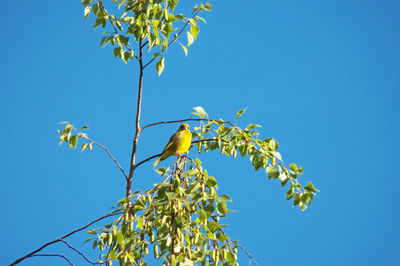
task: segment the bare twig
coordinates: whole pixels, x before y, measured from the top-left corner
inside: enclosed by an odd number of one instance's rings
[[[109,213],[93,221],[88,224],[69,233],[55,240],[48,242],[37,249],[22,257],[16,260],[12,263],[9,265],[11,266],[15,265],[19,263],[27,258],[39,255],[35,253],[37,253],[46,247],[55,243],[60,242],[64,239],[74,234],[87,228],[93,224],[106,218],[119,214],[122,214],[119,212],[114,212],[116,211]]]
[[[257,263],[253,258],[242,246],[238,245],[239,248],[243,250],[252,262],[256,265],[259,265]],[[251,264],[250,262],[249,266]]]
[[[128,180],[128,177],[123,169],[118,162],[113,156],[109,150],[106,147],[99,143],[95,141],[94,141],[86,136],[85,135],[81,135],[80,137],[87,140],[103,149],[114,162],[121,171],[123,174],[126,180]]]
[[[35,254],[30,257],[33,257],[58,257],[62,258],[67,261],[69,265],[74,266],[74,264],[67,258],[63,255],[59,254]]]
[[[85,260],[89,263],[93,265],[99,265],[97,264],[101,265],[105,263],[107,261],[101,262],[100,261],[94,262],[90,261],[84,254],[72,246],[66,241],[62,239],[60,241],[66,244],[69,248],[73,250],[81,256],[82,256],[84,260]]]
[[[135,165],[134,167],[136,168],[142,164],[154,158],[158,157],[162,155],[162,153],[158,154],[157,154],[150,157],[144,160],[143,160],[140,162],[136,164]]]
[[[257,263],[249,253],[241,246],[237,244],[238,247],[244,251],[249,258],[251,262],[252,261],[256,266],[257,264]],[[216,217],[212,216],[210,216],[216,223],[217,221]],[[221,229],[221,228],[217,229],[224,234],[226,233]]]
[[[188,121],[216,121],[229,124],[230,125],[234,127],[235,125],[229,121],[223,121],[214,119],[202,118],[188,118],[186,119],[175,120],[169,121],[162,121],[153,123],[146,125],[141,128],[141,131],[145,129],[146,128],[157,125],[161,124],[178,123]]]

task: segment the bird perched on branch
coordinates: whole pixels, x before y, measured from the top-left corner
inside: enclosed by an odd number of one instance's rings
[[[173,135],[172,135],[159,158],[153,163],[154,168],[155,167],[159,164],[158,163],[171,156],[172,156],[176,155],[180,157],[183,153],[186,153],[189,149],[191,145],[192,134],[191,134],[189,125],[185,123],[183,123],[179,128],[177,132]]]

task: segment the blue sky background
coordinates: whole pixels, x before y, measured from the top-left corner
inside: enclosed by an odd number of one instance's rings
[[[234,201],[229,207],[237,211],[224,221],[230,225],[228,230],[232,238],[238,239],[260,265],[398,265],[400,258],[399,224],[400,209],[398,161],[400,117],[400,36],[399,1],[389,0],[381,2],[367,0],[287,1],[271,0],[234,3],[226,0],[213,1],[213,11],[204,15],[208,23],[201,26],[200,38],[190,47],[187,59],[179,47],[171,48],[167,53],[165,73],[159,78],[153,68],[145,73],[142,124],[190,117],[193,106],[203,106],[212,118],[234,119],[237,110],[248,107],[247,111],[238,124],[244,126],[251,122],[263,125],[261,136],[277,138],[285,164],[295,162],[305,168],[302,182],[311,181],[321,190],[308,210],[303,213],[284,199],[285,192],[276,181],[270,181],[261,173],[255,173],[247,159],[222,158],[218,153],[199,156],[210,173],[219,181],[220,193],[230,194]],[[89,136],[108,147],[124,167],[128,170],[136,102],[137,66],[113,59],[112,48],[98,49],[102,29],[91,30],[91,21],[84,22],[81,1],[40,1],[27,0],[2,2],[0,56],[0,113],[1,132],[0,137],[0,198],[2,205],[0,224],[0,264],[5,265],[45,243],[84,225],[108,212],[125,193],[124,178],[102,150],[81,153],[58,145],[59,121],[71,121],[75,126],[90,125]],[[165,125],[147,130],[141,136],[138,156],[139,160],[160,152],[178,125]],[[147,163],[136,172],[133,190],[147,188],[161,179]],[[95,260],[96,254],[88,245],[81,245],[87,235],[82,233],[71,238],[69,242]],[[76,265],[86,265],[83,260],[58,243],[44,252],[67,254]],[[20,265],[66,265],[60,258],[31,258]],[[239,256],[239,264],[248,265],[248,258],[242,252]],[[191,7],[192,0],[182,6]],[[166,167],[172,160],[161,163]]]

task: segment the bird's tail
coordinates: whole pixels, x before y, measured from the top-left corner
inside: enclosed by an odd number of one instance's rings
[[[160,162],[166,159],[168,156],[167,157],[164,153],[160,156],[159,157],[153,164],[154,169],[159,163]]]

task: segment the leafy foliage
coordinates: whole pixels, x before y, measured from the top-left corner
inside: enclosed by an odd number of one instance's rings
[[[288,190],[286,194],[286,199],[289,200],[293,199],[293,206],[298,205],[303,211],[311,204],[315,194],[318,190],[314,188],[313,184],[309,181],[305,187],[298,181],[298,177],[303,174],[304,169],[292,163],[289,169],[284,166],[281,155],[278,151],[279,145],[277,141],[272,138],[260,139],[257,129],[262,126],[255,124],[249,124],[246,128],[242,129],[232,123],[221,120],[215,120],[205,119],[195,130],[192,134],[200,140],[194,143],[199,153],[219,150],[222,155],[236,157],[239,153],[242,157],[248,156],[255,170],[264,170],[269,179],[278,179],[283,187],[289,184]],[[196,107],[194,114],[202,118],[209,117],[202,107],[202,112],[196,110],[200,107]],[[237,117],[242,116],[245,110],[241,110],[237,113]]]
[[[122,265],[147,265],[145,259],[149,252],[149,246],[153,245],[153,258],[162,260],[164,265],[193,265],[193,263],[207,263],[211,265],[216,265],[220,262],[230,265],[236,264],[238,245],[236,241],[232,241],[222,229],[227,226],[220,223],[220,219],[230,212],[227,208],[227,202],[232,201],[228,195],[217,195],[217,181],[202,168],[200,160],[186,162],[187,157],[181,157],[174,165],[172,170],[163,168],[157,169],[158,173],[165,178],[163,182],[155,185],[155,187],[145,192],[135,192],[129,197],[121,200],[118,205],[118,210],[122,212],[120,217],[110,224],[96,230],[89,231],[90,234],[96,234],[96,238],[90,237],[93,242],[93,247],[108,251],[102,258],[111,265],[113,260],[117,260]],[[188,167],[187,171],[183,170]]]
[[[157,59],[156,70],[160,76],[164,68],[164,58],[163,54],[172,43],[176,42],[179,36],[188,25],[188,30],[186,31],[187,41],[186,45],[179,43],[187,56],[187,47],[191,45],[196,39],[199,33],[200,29],[198,24],[199,20],[205,22],[204,18],[197,15],[202,11],[208,11],[212,9],[210,3],[205,2],[194,6],[190,16],[175,12],[179,0],[112,0],[114,14],[105,8],[103,1],[81,0],[84,7],[84,18],[87,19],[91,13],[94,15],[95,19],[93,28],[101,27],[107,29],[100,41],[100,46],[104,47],[111,43],[114,47],[113,53],[116,58],[121,58],[126,64],[132,57],[142,61],[142,54],[137,52],[146,46],[149,52],[154,48],[159,48],[153,54],[149,62]],[[115,15],[118,11],[122,7],[123,13],[119,15]]]
[[[231,199],[228,195],[217,195],[218,183],[215,177],[209,176],[198,158],[194,160],[186,156],[182,156],[173,164],[172,169],[159,168],[155,171],[165,179],[161,182],[145,192],[136,191],[120,201],[114,211],[121,216],[104,227],[89,231],[92,236],[86,241],[92,241],[92,246],[103,251],[102,260],[110,266],[116,261],[121,265],[147,265],[146,259],[149,254],[149,247],[153,249],[154,258],[162,261],[163,265],[193,265],[197,263],[204,265],[237,265],[237,256],[238,242],[231,239],[224,231],[225,225],[220,223],[220,219],[226,216],[230,211],[227,206]],[[159,75],[163,72],[165,65],[164,51],[175,42],[188,25],[190,29],[186,32],[187,44],[179,43],[187,56],[188,48],[196,39],[199,33],[198,20],[205,20],[198,16],[198,12],[211,10],[211,5],[206,2],[195,6],[190,17],[174,12],[179,0],[112,0],[115,6],[125,11],[119,16],[113,15],[106,10],[102,1],[83,0],[85,20],[92,12],[95,16],[94,28],[110,26],[111,32],[106,31],[99,46],[106,46],[109,42],[115,47],[113,51],[115,57],[119,57],[126,63],[134,57],[138,60],[141,71],[150,63],[157,60],[155,67]],[[200,121],[199,125],[194,128],[192,145],[192,149],[200,153],[219,151],[221,155],[231,156],[235,159],[238,155],[248,157],[255,171],[263,170],[269,179],[278,179],[282,187],[287,187],[286,199],[291,201],[303,211],[311,204],[317,190],[310,181],[304,187],[298,180],[305,170],[293,163],[287,169],[284,165],[277,140],[270,138],[261,139],[257,129],[262,126],[255,124],[250,124],[243,129],[232,122],[210,119],[204,108],[196,106],[193,113],[199,119],[187,119],[169,122]],[[63,130],[59,130],[61,143],[66,142],[69,148],[78,146],[79,139],[84,139],[81,150],[92,149],[93,143],[105,149],[124,174],[129,184],[130,180],[120,166],[104,146],[90,139],[84,132],[87,128],[75,129],[73,125],[67,122]],[[145,46],[149,52],[154,48],[158,48],[144,64],[142,50]],[[237,112],[236,116],[238,120],[245,112],[247,108]],[[134,169],[144,162],[131,165]],[[175,26],[180,23],[180,30]]]
[[[199,159],[193,160],[186,156],[182,156],[173,164],[172,169],[159,168],[155,171],[165,179],[153,188],[143,192],[138,191],[121,200],[115,211],[122,214],[109,225],[88,232],[97,236],[87,239],[93,241],[93,247],[105,252],[102,260],[112,266],[113,261],[118,261],[122,265],[147,265],[145,260],[149,252],[149,247],[152,246],[154,258],[162,260],[164,265],[192,265],[196,263],[211,265],[235,265],[237,257],[238,242],[231,239],[222,229],[227,226],[220,223],[220,219],[226,216],[231,211],[226,207],[231,198],[227,195],[217,195],[218,183],[215,177],[209,176],[207,170],[203,169]],[[304,187],[298,180],[299,176],[303,174],[304,169],[293,163],[287,169],[283,164],[282,158],[278,150],[279,146],[277,141],[271,138],[259,139],[259,133],[257,129],[261,125],[249,124],[246,128],[242,129],[232,123],[221,119],[215,120],[209,119],[205,109],[199,106],[194,108],[193,114],[201,118],[188,120],[200,120],[199,126],[194,128],[193,136],[197,139],[192,141],[193,147],[198,153],[214,151],[218,151],[223,155],[236,157],[239,155],[248,157],[255,171],[263,170],[270,179],[278,179],[282,187],[287,186],[286,200],[293,200],[293,206],[298,205],[304,211],[311,203],[317,190],[310,181]],[[68,143],[68,147],[76,147],[79,138],[86,140],[81,149],[84,150],[85,145],[98,144],[90,139],[81,131],[87,128],[76,130],[70,123],[66,123],[64,130],[60,131],[60,143],[64,142]],[[245,110],[237,112],[237,117],[242,116]]]

